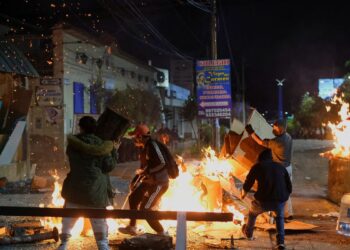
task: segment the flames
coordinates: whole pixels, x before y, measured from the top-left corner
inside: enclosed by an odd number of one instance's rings
[[[327,126],[331,129],[333,136],[334,140],[333,145],[334,143],[334,149],[322,155],[325,156],[331,156],[345,158],[350,158],[350,122],[349,103],[344,102],[341,97],[334,97],[332,101],[333,104],[340,103],[341,105],[340,111],[338,113],[341,119],[340,123],[334,123],[328,122]],[[329,111],[330,109],[328,106],[327,110]]]
[[[55,179],[54,186],[54,190],[52,194],[52,198],[51,203],[46,207],[53,208],[63,208],[65,200],[62,198],[61,193],[61,186],[58,181],[59,177],[56,170],[52,173],[52,175]],[[60,233],[62,230],[62,218],[56,217],[47,217],[43,219],[42,218],[41,222],[44,227],[45,228],[50,229],[54,227],[56,227]],[[75,224],[71,231],[72,237],[76,237],[80,235],[83,230],[84,226],[84,218],[80,217]],[[44,207],[45,205],[40,203],[39,207]]]
[[[215,155],[215,151],[210,148],[203,149],[204,157],[201,162],[187,163],[186,165],[181,157],[177,159],[181,166],[179,176],[175,179],[170,181],[169,188],[163,197],[159,206],[159,210],[168,211],[192,211],[203,212],[210,211],[208,204],[209,202],[203,189],[203,178],[206,178],[215,183],[219,183],[220,177],[229,177],[232,167],[228,161],[224,159],[220,159]],[[59,183],[59,177],[56,170],[52,175],[55,179],[51,203],[46,207],[52,207],[63,208],[65,200],[61,196],[61,186]],[[41,221],[45,228],[50,228],[57,227],[60,233],[62,229],[62,218],[48,217]],[[84,218],[79,218],[71,231],[72,237],[77,237],[81,235],[84,229]],[[233,206],[228,206],[227,210],[233,214],[234,220],[243,221],[244,215]],[[115,233],[120,225],[116,219],[107,219],[110,234],[111,233]],[[166,228],[177,225],[175,221],[171,222],[166,221],[162,221],[163,226]],[[222,203],[218,203],[218,208],[215,212],[222,212]],[[92,235],[92,231],[91,228],[88,232],[84,232],[85,235]],[[217,194],[221,200],[221,193]],[[110,206],[105,209],[114,209]],[[44,205],[40,203],[40,207],[44,207]]]
[[[209,147],[203,150],[204,157],[199,164],[187,164],[185,165],[182,159],[180,159],[181,165],[179,176],[175,179],[171,180],[169,188],[162,198],[160,206],[160,210],[169,211],[194,211],[203,212],[210,211],[207,197],[205,192],[203,189],[204,178],[210,179],[214,183],[219,183],[220,177],[229,177],[232,167],[230,163],[225,159],[220,159],[215,155],[215,151]],[[236,219],[245,217],[240,212],[233,207],[230,207],[229,211],[236,215]],[[222,204],[218,204],[218,209],[214,212],[221,212],[222,208]]]

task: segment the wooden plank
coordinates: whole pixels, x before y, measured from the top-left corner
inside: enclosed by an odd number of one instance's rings
[[[166,220],[176,220],[178,211],[161,211],[139,210],[123,210],[117,209],[113,210],[85,208],[84,209],[70,208],[49,208],[27,207],[0,206],[0,215],[15,216],[27,216],[50,217],[76,217],[99,218],[126,218],[135,219]],[[232,221],[233,217],[232,213],[225,213],[203,212],[185,212],[187,221]]]
[[[318,226],[311,224],[310,224],[295,220],[292,221],[287,223],[284,223],[285,230],[289,231],[301,231],[312,230],[318,227]],[[275,224],[263,223],[265,224],[256,224],[255,227],[262,229],[266,231],[273,230],[277,229],[276,228]]]
[[[3,165],[10,164],[17,151],[19,145],[21,141],[24,130],[26,125],[26,121],[20,121],[18,122],[17,122],[16,126],[12,133],[3,150],[0,155],[0,168],[2,164]]]

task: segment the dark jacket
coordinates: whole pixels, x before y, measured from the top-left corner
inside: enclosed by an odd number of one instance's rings
[[[113,143],[109,141],[104,141],[92,134],[80,134],[80,135],[68,137],[67,155],[69,160],[70,167],[70,171],[64,181],[62,189],[62,197],[66,200],[78,204],[100,208],[104,208],[110,204],[110,197],[111,187],[108,174],[116,165],[116,160],[113,148]]]
[[[263,202],[264,201],[274,201],[283,202],[287,201],[292,191],[292,185],[287,171],[281,164],[272,161],[271,151],[270,150],[267,156],[260,159],[257,164],[253,166],[248,174],[244,184],[243,189],[247,192],[249,192],[253,185],[256,180],[258,184],[257,190],[254,196],[256,200]]]
[[[169,182],[169,178],[168,173],[166,168],[166,164],[164,154],[161,150],[161,147],[159,146],[160,142],[151,138],[146,142],[144,149],[143,149],[140,154],[141,168],[145,170],[146,177],[143,181],[148,183],[157,185],[160,184],[166,184]]]

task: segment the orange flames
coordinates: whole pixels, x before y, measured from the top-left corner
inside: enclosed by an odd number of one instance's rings
[[[228,178],[232,168],[231,164],[225,159],[220,159],[215,155],[215,151],[209,148],[203,150],[205,158],[198,164],[188,164],[180,169],[180,173],[178,177],[170,182],[169,190],[163,196],[160,206],[160,210],[171,211],[193,211],[204,212],[209,211],[208,205],[203,190],[201,189],[202,179],[202,175],[218,183],[220,177],[226,177]],[[243,215],[237,210],[231,207],[230,210],[237,217],[234,219],[243,218]]]
[[[346,158],[350,158],[350,122],[349,103],[345,103],[342,98],[336,97],[332,100],[332,104],[337,102],[341,104],[341,107],[339,112],[338,113],[341,118],[340,122],[336,124],[334,123],[328,122],[328,126],[331,130],[333,135],[334,141],[333,143],[335,147],[331,151],[324,154],[324,156],[330,155],[332,156]],[[328,106],[327,110],[329,111],[330,109]]]
[[[163,197],[159,206],[159,210],[168,211],[192,211],[203,212],[210,211],[208,207],[208,201],[205,196],[201,187],[203,176],[215,182],[219,182],[219,177],[226,177],[228,178],[232,169],[232,165],[227,160],[217,158],[214,151],[210,147],[203,150],[204,154],[204,159],[200,162],[195,162],[184,165],[182,158],[178,158],[181,162],[180,175],[175,179],[171,180],[169,188]],[[55,179],[54,188],[51,204],[47,207],[63,207],[64,203],[64,199],[61,196],[61,187],[58,182],[59,178],[56,172],[52,175]],[[49,217],[42,220],[42,224],[47,228],[57,227],[60,233],[62,228],[61,222],[61,218],[53,218]],[[79,218],[71,232],[72,236],[78,237],[82,233],[84,226],[84,218]],[[121,224],[114,219],[107,219],[110,234],[111,233],[115,233]],[[234,216],[234,220],[243,221],[244,217],[242,213],[241,213],[232,206],[226,207]],[[176,222],[161,221],[164,227],[175,226]],[[221,212],[222,204],[219,204],[220,208],[217,212]],[[114,209],[110,206],[105,209]],[[40,204],[40,208],[45,205]],[[87,233],[91,234],[92,232]]]

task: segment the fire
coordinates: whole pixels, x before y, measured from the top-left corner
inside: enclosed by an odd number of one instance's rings
[[[46,207],[57,208],[63,208],[65,201],[61,195],[61,190],[62,188],[58,181],[59,177],[56,170],[52,174],[55,180],[54,185],[54,190],[52,194],[52,198],[51,203]],[[62,218],[54,217],[48,217],[40,221],[45,228],[50,229],[56,227],[60,233],[62,230]],[[84,217],[79,217],[71,231],[72,238],[79,237],[82,233],[84,229]],[[115,219],[108,218],[107,223],[109,230],[109,232],[114,233],[118,230],[119,225]],[[92,229],[91,229],[84,233],[87,235],[93,235]],[[109,206],[105,209],[112,210],[113,206]],[[44,204],[40,204],[39,207],[44,207]]]
[[[162,198],[160,206],[160,210],[169,211],[194,211],[203,212],[210,211],[208,205],[208,201],[205,196],[205,193],[202,187],[203,181],[203,176],[215,182],[219,181],[220,177],[229,177],[232,167],[230,163],[225,159],[220,159],[215,155],[215,151],[209,147],[203,150],[204,156],[203,160],[198,164],[184,164],[182,159],[179,160],[182,162],[179,176],[175,179],[171,180],[169,188]],[[229,211],[234,214],[236,220],[243,221],[244,216],[237,210],[233,207],[230,207]],[[218,204],[221,206],[222,209],[222,204]],[[215,212],[221,212],[221,208],[220,211]]]
[[[328,122],[328,126],[331,130],[333,135],[334,141],[333,143],[335,147],[331,151],[327,153],[333,156],[345,158],[349,158],[350,156],[350,120],[349,103],[345,103],[342,98],[336,97],[332,100],[333,104],[337,102],[341,104],[341,107],[339,112],[338,113],[341,118],[340,122],[336,124],[334,123]]]
[[[178,156],[178,160],[181,164],[180,172],[178,177],[170,181],[169,188],[163,197],[159,206],[159,210],[166,211],[190,211],[205,212],[210,211],[208,204],[209,200],[205,191],[203,188],[204,178],[209,179],[215,183],[219,183],[221,177],[229,178],[232,170],[232,166],[228,160],[224,159],[220,159],[216,156],[215,151],[210,148],[203,149],[204,157],[202,161],[185,164],[182,158]],[[64,203],[64,199],[61,196],[61,187],[58,181],[59,177],[56,172],[52,175],[55,179],[54,188],[51,204],[47,207],[63,207]],[[50,228],[57,227],[61,233],[62,227],[62,218],[49,218],[44,219],[42,222],[45,227]],[[84,218],[79,218],[71,232],[72,236],[78,237],[82,233],[84,226]],[[227,210],[233,214],[234,221],[244,221],[244,215],[233,206],[227,206]],[[116,233],[120,225],[117,220],[108,218],[107,221],[110,233]],[[163,226],[167,228],[176,224],[176,221],[170,222],[162,221]],[[223,210],[221,202],[220,204],[216,204],[220,207],[214,212],[220,212]],[[110,206],[106,208],[110,210],[114,208]],[[216,195],[221,197],[221,193]],[[90,234],[91,232],[86,233]]]

